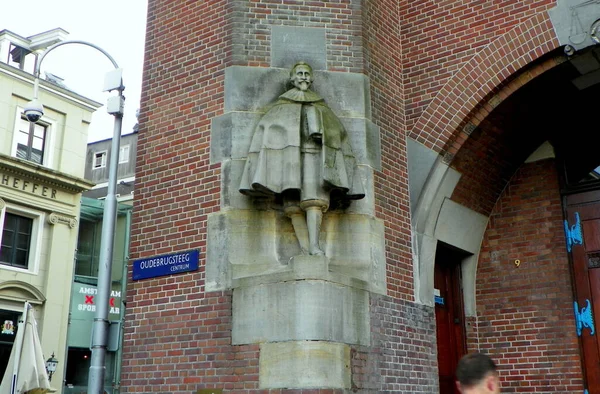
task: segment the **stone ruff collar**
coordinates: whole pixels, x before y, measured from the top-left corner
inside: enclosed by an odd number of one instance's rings
[[[285,99],[297,102],[317,102],[323,100],[316,92],[309,90],[305,91],[301,91],[300,89],[294,88],[289,90],[280,96],[278,97]]]

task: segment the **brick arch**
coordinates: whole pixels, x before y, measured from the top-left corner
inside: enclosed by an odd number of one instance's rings
[[[520,69],[560,46],[547,12],[542,12],[515,27],[495,40],[470,59],[442,88],[419,118],[409,136],[438,153],[449,153],[452,157],[467,138],[460,136],[462,126],[474,110],[483,106],[486,97],[495,91]]]

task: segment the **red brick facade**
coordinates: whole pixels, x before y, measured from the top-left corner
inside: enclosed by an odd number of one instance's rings
[[[135,205],[131,242],[132,259],[183,250],[198,249],[205,256],[207,214],[219,209],[220,193],[220,172],[218,166],[209,164],[209,133],[211,119],[223,111],[223,69],[231,60],[231,7],[228,1],[177,2],[149,1],[146,45],[136,178]],[[235,375],[243,368],[245,381],[256,381],[256,350],[248,347],[232,348],[230,337],[231,301],[229,294],[204,293],[204,262],[198,272],[129,283],[122,382],[128,392],[190,392],[198,387],[198,383],[228,385],[238,382]],[[233,361],[237,359],[241,360],[235,371]]]
[[[540,1],[530,0],[499,3],[480,1],[472,3],[464,2],[411,1],[406,3],[406,12],[400,12],[407,17],[404,37],[406,58],[404,71],[407,89],[407,125],[408,135],[437,151],[441,151],[469,113],[480,104],[485,96],[499,87],[501,83],[522,67],[559,46],[556,40],[546,11],[555,5],[554,1],[544,0]]]
[[[412,300],[413,284],[411,256],[410,217],[408,195],[408,176],[404,134],[404,90],[402,84],[402,68],[397,66],[402,63],[402,47],[397,17],[398,5],[396,1],[366,1],[363,10],[364,17],[365,73],[370,79],[373,121],[381,127],[382,171],[375,174],[376,209],[379,216],[386,222],[386,250],[388,266],[387,280],[389,293],[392,297]]]
[[[468,324],[468,345],[471,350],[478,350],[488,353],[498,361],[502,379],[502,392],[545,392],[568,393],[583,392],[581,366],[572,303],[572,286],[563,228],[563,216],[554,159],[524,165],[516,173],[494,207],[481,249],[476,285],[477,317]]]
[[[526,83],[521,75],[531,79],[559,63],[543,56],[559,47],[546,12],[555,2],[544,0],[494,2],[358,0],[312,1],[294,0],[149,1],[131,249],[132,259],[192,249],[201,251],[199,271],[129,283],[123,359],[123,392],[191,393],[201,388],[220,388],[229,393],[259,392],[259,345],[232,346],[232,292],[205,292],[205,264],[208,215],[221,209],[221,167],[210,162],[210,121],[224,112],[224,71],[229,66],[270,67],[271,26],[299,26],[325,29],[327,71],[363,73],[369,78],[372,120],[380,128],[382,169],[374,174],[375,214],[385,225],[387,295],[370,297],[371,346],[352,347],[352,391],[361,392],[437,393],[434,308],[416,303],[408,174],[407,136],[442,155],[462,177],[451,199],[491,219],[482,246],[476,289],[477,318],[470,317],[467,335],[469,349],[485,350],[498,357],[507,391],[577,392],[583,389],[572,313],[568,263],[564,247],[561,204],[556,177],[551,160],[527,165],[512,175],[526,157],[509,157],[513,142],[501,139],[504,132],[489,116],[493,97],[496,105]],[[336,390],[285,390],[285,392],[332,393]],[[499,150],[499,155],[480,153],[490,147]]]
[[[327,69],[332,71],[363,72],[363,57],[361,33],[362,28],[361,0],[304,1],[252,1],[232,0],[234,12],[233,19],[235,34],[233,38],[233,54],[236,65],[243,65],[265,67],[269,67],[271,58],[271,26],[299,26],[325,29],[327,44]]]

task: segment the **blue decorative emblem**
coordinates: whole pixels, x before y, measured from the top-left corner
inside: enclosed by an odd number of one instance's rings
[[[588,389],[584,390],[584,394],[588,394],[588,390],[586,390]]]
[[[581,308],[581,311],[579,311],[579,306],[576,300],[574,303],[574,308],[576,324],[577,334],[579,336],[581,336],[582,330],[584,328],[590,328],[590,335],[595,335],[595,329],[593,317],[589,299],[586,299],[587,306]]]
[[[564,221],[564,226],[567,245],[567,251],[571,253],[572,245],[583,245],[583,239],[580,218],[579,213],[575,211],[575,224],[569,228],[569,224],[567,220]]]

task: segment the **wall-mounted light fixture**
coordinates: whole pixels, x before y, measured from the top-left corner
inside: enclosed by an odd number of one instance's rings
[[[51,381],[52,376],[54,372],[55,372],[57,367],[58,361],[55,357],[54,351],[49,359],[47,359],[46,364],[46,370],[48,374],[48,380]]]

